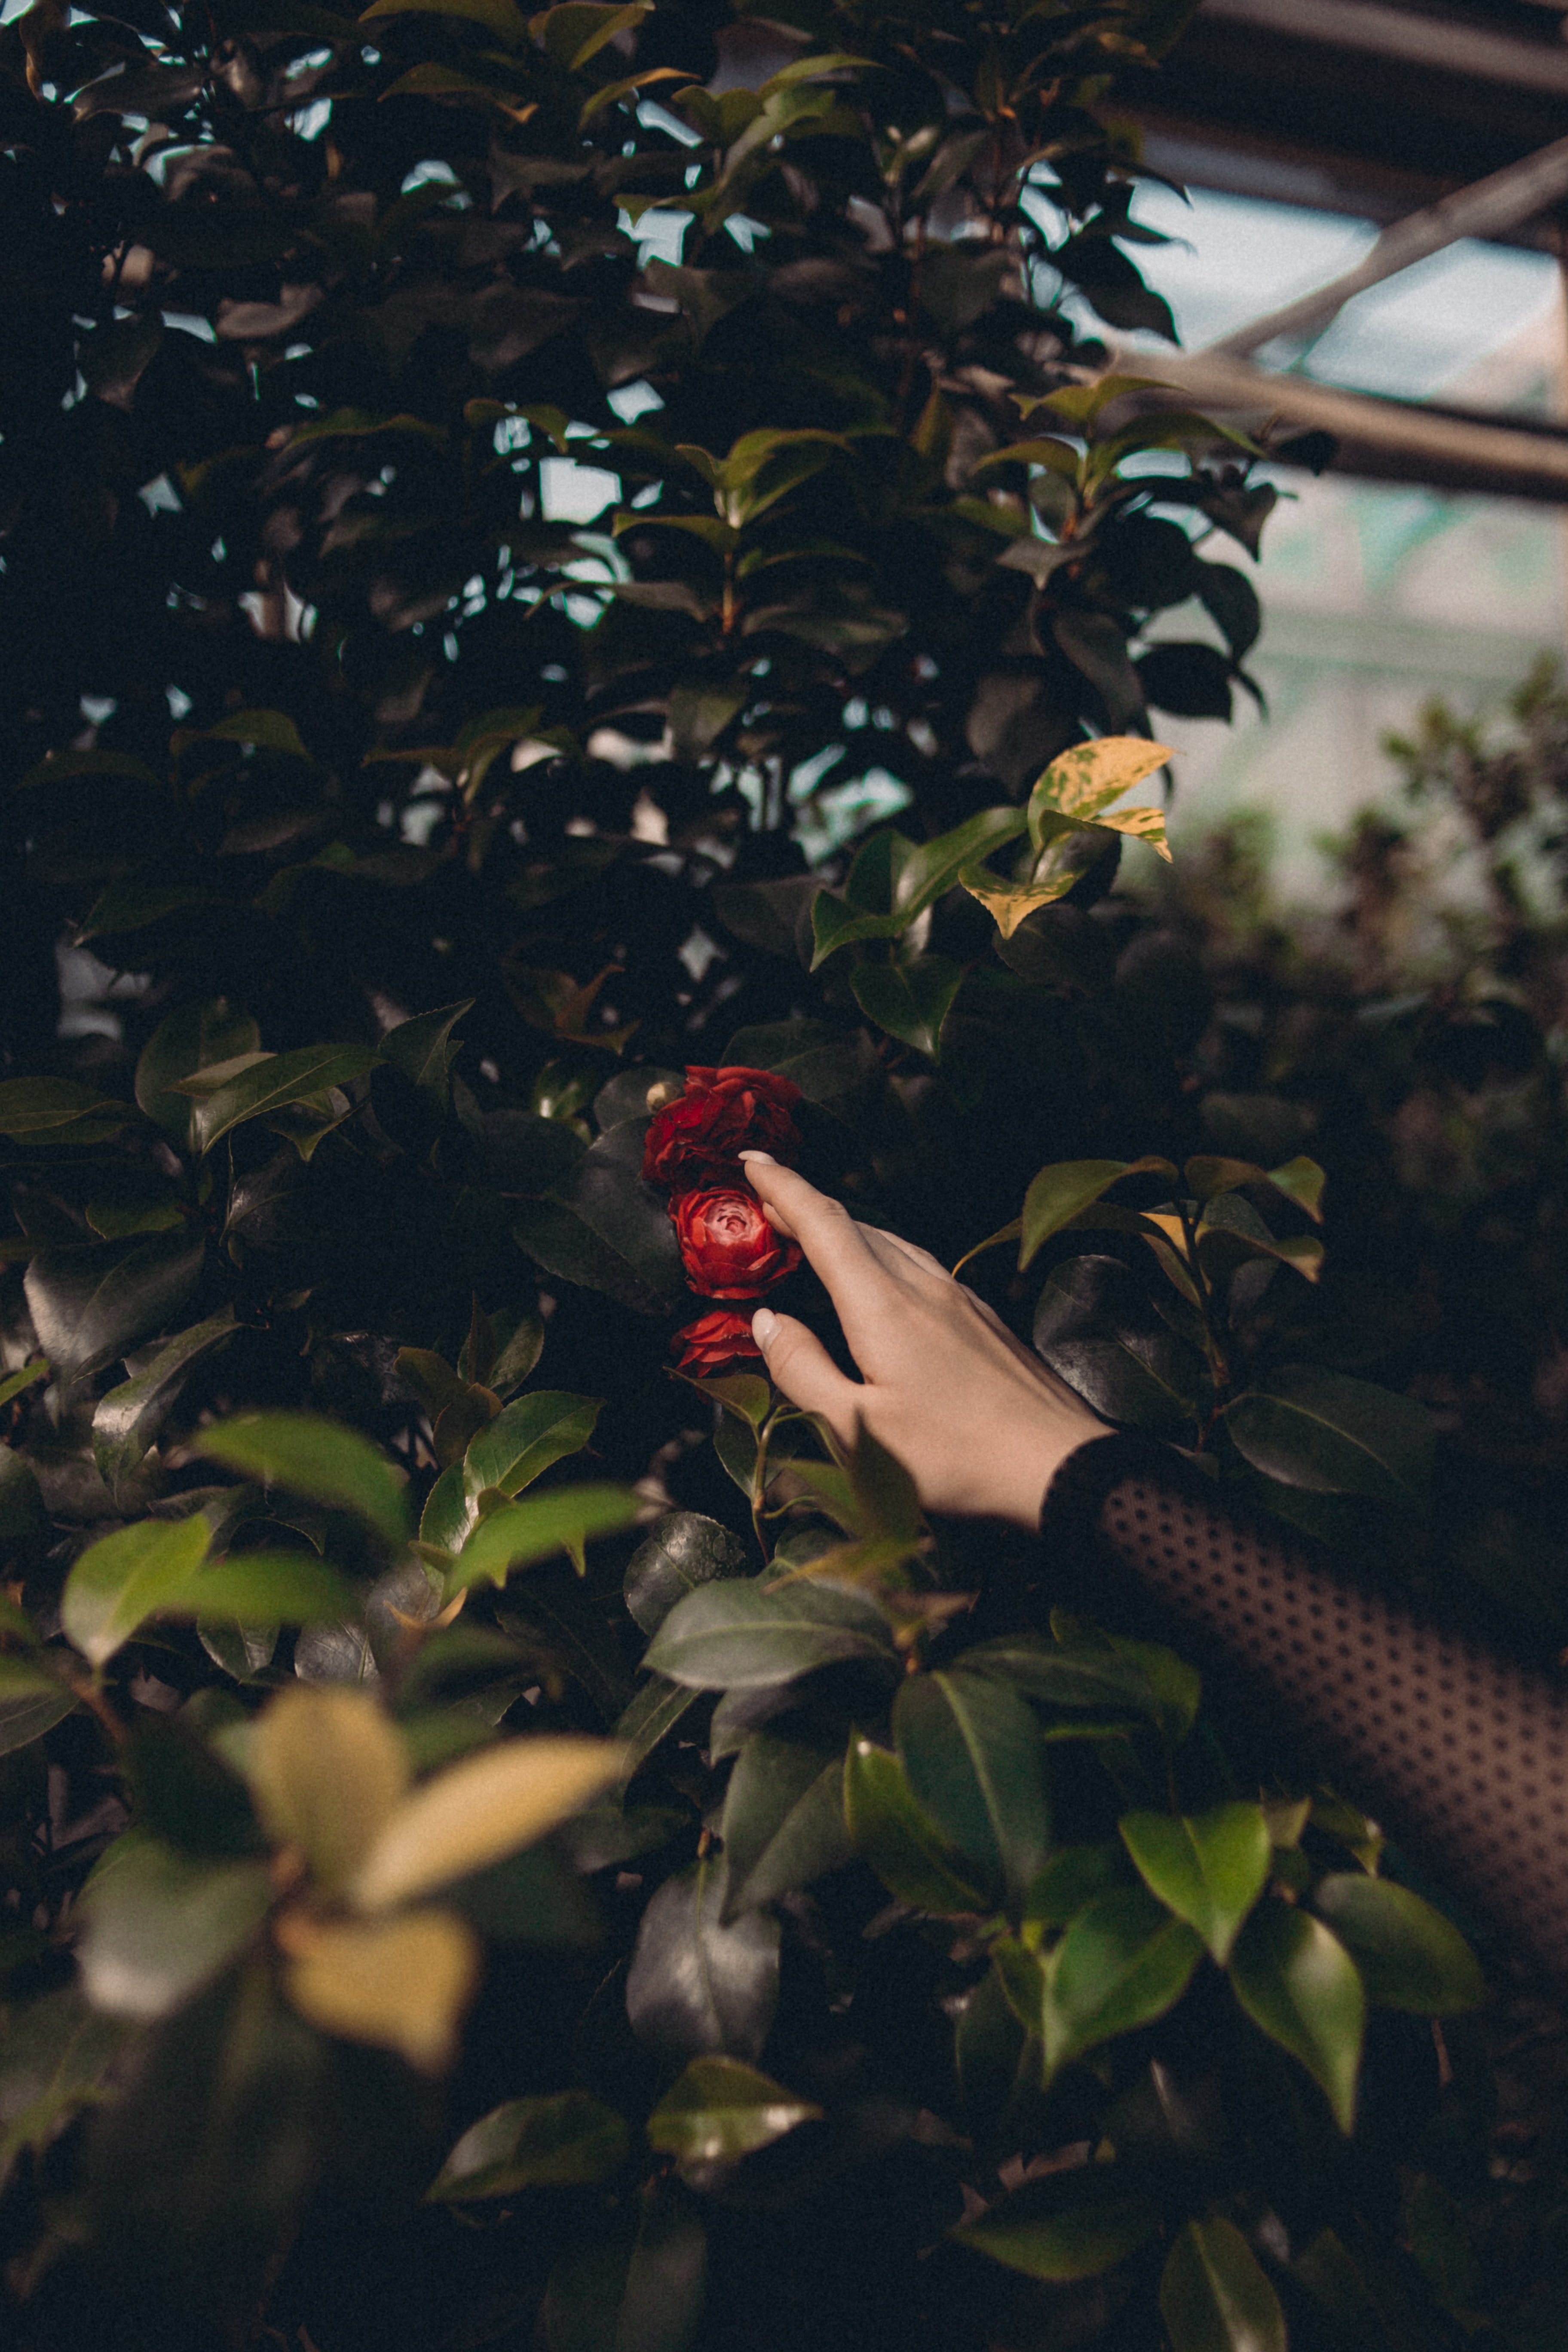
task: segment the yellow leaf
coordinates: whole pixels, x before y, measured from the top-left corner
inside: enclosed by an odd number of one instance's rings
[[[1173,862],[1166,835],[1164,814],[1161,809],[1142,805],[1120,814],[1102,814],[1094,821],[1109,829],[1143,839],[1167,862]]]
[[[1004,884],[994,877],[983,865],[966,870],[959,877],[962,886],[983,905],[994,919],[1003,938],[1010,938],[1027,915],[1038,908],[1063,897],[1081,877],[1078,870],[1059,872],[1040,882],[1015,886]]]
[[[1173,1214],[1144,1212],[1141,1214],[1145,1224],[1156,1226],[1165,1234],[1172,1247],[1184,1259],[1188,1255],[1185,1232],[1180,1217]]]
[[[287,1956],[286,1986],[291,2002],[310,2023],[336,2036],[394,2050],[422,2073],[437,2074],[449,2067],[457,2054],[457,2027],[479,1981],[481,1961],[478,1940],[467,1923],[448,1911],[430,1907],[383,1921],[321,1921],[296,1910],[278,1922],[277,1938]]]
[[[274,1842],[301,1850],[320,1887],[341,1888],[361,1864],[405,1794],[408,1778],[407,1758],[399,1736],[376,1701],[363,1691],[322,1685],[302,1685],[275,1697],[256,1721],[247,1768],[251,1789],[264,1825]]]
[[[1030,802],[1031,821],[1037,821],[1038,813],[1053,808],[1086,820],[1100,821],[1099,812],[1173,758],[1172,749],[1139,737],[1116,736],[1096,739],[1072,746],[1052,761],[1035,784]]]
[[[386,1822],[347,1891],[359,1909],[376,1910],[419,1897],[532,1843],[617,1782],[625,1770],[625,1751],[617,1743],[575,1736],[543,1736],[510,1740],[465,1759],[416,1789]]]

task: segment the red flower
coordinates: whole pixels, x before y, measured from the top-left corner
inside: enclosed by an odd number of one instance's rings
[[[801,1249],[770,1226],[754,1194],[746,1190],[722,1188],[682,1192],[669,1205],[690,1286],[705,1295],[723,1298],[755,1298],[801,1264]]]
[[[752,1338],[749,1316],[729,1309],[714,1309],[676,1334],[676,1340],[683,1349],[677,1369],[701,1376],[714,1371],[738,1359],[760,1359],[761,1352]]]
[[[656,1113],[647,1131],[642,1173],[646,1180],[677,1192],[725,1179],[739,1180],[739,1151],[750,1148],[763,1150],[786,1164],[793,1163],[801,1141],[792,1114],[802,1097],[794,1082],[767,1071],[731,1066],[688,1068],[685,1093]]]

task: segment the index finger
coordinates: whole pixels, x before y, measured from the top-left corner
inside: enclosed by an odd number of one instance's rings
[[[740,1155],[751,1183],[777,1229],[798,1242],[810,1265],[826,1287],[853,1349],[856,1343],[852,1324],[858,1315],[874,1312],[889,1276],[842,1204],[817,1191],[803,1177],[763,1153],[748,1151]]]

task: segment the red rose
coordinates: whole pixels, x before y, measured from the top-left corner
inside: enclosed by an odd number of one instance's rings
[[[761,1353],[752,1337],[749,1317],[730,1309],[715,1309],[678,1332],[676,1340],[683,1349],[677,1369],[701,1376],[715,1371],[737,1359],[760,1359]]]
[[[642,1173],[646,1180],[676,1192],[740,1175],[738,1154],[749,1147],[764,1150],[789,1165],[793,1163],[801,1141],[791,1112],[802,1097],[794,1082],[767,1071],[731,1066],[688,1068],[685,1093],[656,1113],[647,1131]]]
[[[684,1192],[671,1202],[669,1213],[675,1224],[686,1273],[692,1288],[705,1295],[723,1298],[755,1298],[801,1264],[801,1251],[794,1242],[784,1239],[768,1223],[757,1197],[748,1191],[724,1188]]]

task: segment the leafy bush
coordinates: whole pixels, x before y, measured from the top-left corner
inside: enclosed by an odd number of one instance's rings
[[[1113,887],[1163,826],[1124,799],[1161,761],[1147,709],[1223,712],[1258,623],[1251,586],[1191,525],[1255,546],[1273,494],[1210,425],[1090,377],[1073,320],[1168,325],[1128,255],[1131,152],[1096,111],[1119,59],[1163,48],[1182,12],[790,8],[778,19],[573,0],[526,23],[509,5],[63,12],[46,3],[0,31],[12,351],[4,401],[7,988],[0,1735],[8,1839],[0,2157],[18,2340],[580,2347],[1211,2343],[1459,2342],[1485,2304],[1538,2316],[1551,2186],[1486,2198],[1488,2070],[1474,2025],[1475,1961],[1356,1811],[1211,1706],[1181,1658],[1077,1617],[1021,1538],[920,1522],[906,1473],[867,1443],[847,1458],[746,1370],[668,1378],[669,1336],[693,1308],[664,1201],[639,1176],[647,1120],[694,1063],[766,1068],[797,1087],[806,1171],[952,1262],[1019,1220],[1021,1250],[981,1254],[973,1274],[1107,1412],[1195,1447],[1251,1495],[1395,1568],[1411,1553],[1429,1444],[1400,1326],[1369,1345],[1336,1312],[1391,1216],[1337,1160],[1310,1063],[1237,1058],[1287,1007],[1242,1024],[1237,901],[1205,925],[1203,864],[1163,902]],[[1150,616],[1197,601],[1204,637],[1145,648]],[[831,1329],[820,1293],[795,1273],[780,1299]]]

